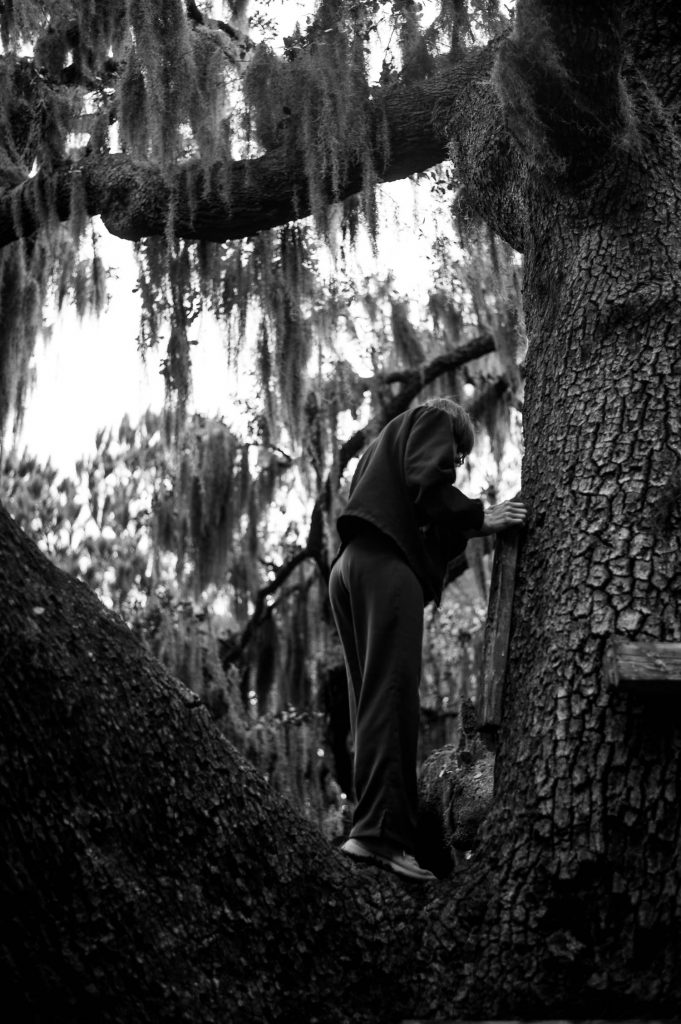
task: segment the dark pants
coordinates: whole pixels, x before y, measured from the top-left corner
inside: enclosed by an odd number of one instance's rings
[[[349,684],[350,715],[354,747],[354,782],[357,801],[351,837],[386,841],[409,853],[414,853],[417,807],[416,761],[419,721],[419,691],[423,630],[423,593],[419,580],[388,539],[373,533],[354,538],[334,565],[329,582],[330,600],[344,652]]]

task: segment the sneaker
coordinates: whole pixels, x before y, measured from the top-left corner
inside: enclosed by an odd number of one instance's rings
[[[421,868],[414,857],[405,852],[391,851],[386,847],[382,847],[381,851],[369,847],[366,843],[350,837],[341,847],[341,851],[356,859],[366,860],[383,866],[396,873],[408,878],[423,881],[437,881],[436,876],[428,870]]]

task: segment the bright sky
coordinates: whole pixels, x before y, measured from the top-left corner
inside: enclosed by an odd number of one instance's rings
[[[140,309],[136,287],[136,268],[130,243],[112,237],[100,226],[99,253],[111,272],[108,277],[109,306],[99,318],[87,317],[80,323],[73,308],[65,307],[53,322],[45,340],[38,342],[35,359],[36,385],[28,401],[18,445],[45,462],[49,458],[62,473],[70,474],[77,459],[94,451],[96,432],[103,428],[117,428],[126,412],[133,423],[149,408],[158,411],[162,406],[164,389],[160,369],[163,352],[149,353],[145,365],[137,349]],[[385,189],[384,231],[390,238],[390,265],[383,257],[377,266],[367,244],[361,256],[367,271],[393,272],[398,293],[410,297],[416,306],[426,302],[430,283],[432,241],[435,228],[432,210],[415,211],[413,184],[407,181],[393,183]],[[229,371],[219,329],[208,315],[191,332],[200,342],[193,350],[193,393],[191,407],[208,416],[230,416],[234,396],[249,383]]]
[[[44,460],[48,458],[64,473],[70,472],[75,461],[95,449],[95,433],[102,428],[117,428],[126,412],[134,424],[148,408],[159,411],[163,404],[164,384],[160,369],[163,351],[149,353],[144,363],[137,347],[140,316],[140,298],[134,291],[137,275],[131,244],[108,235],[102,228],[99,251],[110,271],[107,281],[109,304],[100,317],[89,316],[79,321],[73,307],[65,307],[55,319],[44,340],[38,343],[35,356],[36,385],[28,402],[18,446]],[[209,414],[220,412],[229,379],[219,337],[212,324],[200,325],[197,332],[201,340],[195,370],[196,406]]]

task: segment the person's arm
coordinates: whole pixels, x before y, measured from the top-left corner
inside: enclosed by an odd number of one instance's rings
[[[515,498],[484,510],[480,499],[470,499],[452,485],[456,475],[452,430],[449,418],[442,410],[424,407],[412,427],[405,451],[404,464],[405,479],[420,521],[430,521],[449,532],[456,531],[465,539],[499,533],[505,530],[524,525],[527,516],[525,505]]]
[[[434,523],[441,529],[448,533],[457,532],[464,539],[473,536],[479,535],[484,526],[484,513],[483,504],[480,499],[470,499],[457,488],[449,484],[429,489],[417,505],[417,514],[426,522]]]

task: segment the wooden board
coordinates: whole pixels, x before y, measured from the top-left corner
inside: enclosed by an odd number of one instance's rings
[[[516,529],[496,535],[487,615],[483,645],[481,688],[477,698],[478,726],[481,730],[496,730],[501,722],[504,680],[506,674],[517,558],[520,534]]]
[[[632,641],[628,639],[614,636],[608,642],[604,656],[604,673],[608,682],[618,688],[641,695],[677,695],[681,697],[681,642]]]

